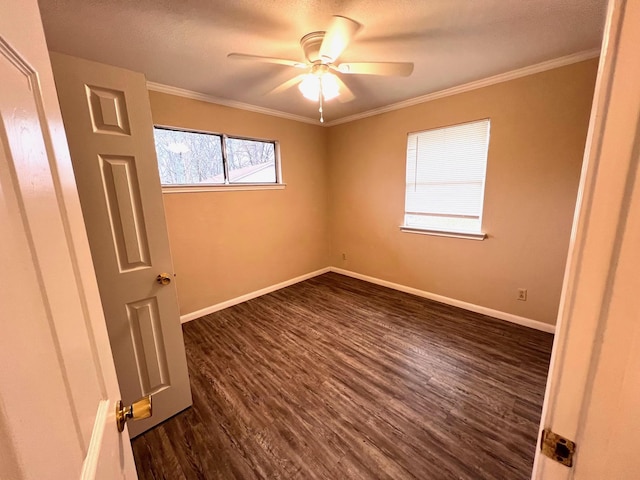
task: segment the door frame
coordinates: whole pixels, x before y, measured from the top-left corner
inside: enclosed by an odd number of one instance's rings
[[[628,0],[610,0],[609,4],[590,122],[558,317],[557,327],[542,413],[538,440],[545,427],[578,443],[575,462],[580,462],[580,448],[596,440],[584,428],[588,412],[593,402],[592,393],[598,369],[604,362],[610,362],[613,358],[602,356],[605,334],[621,318],[610,315],[610,307],[614,298],[614,281],[620,278],[617,265],[623,240],[628,232],[627,219],[631,210],[638,212],[638,207],[631,204],[633,193],[638,194],[639,187],[633,183],[637,168],[640,137],[635,116],[640,108],[640,95],[624,95],[632,89],[628,72],[632,70],[633,58],[630,54],[628,34],[639,31],[627,14]],[[576,470],[565,467],[542,455],[538,444],[531,479],[572,479]],[[598,435],[609,435],[609,431],[601,431]],[[596,462],[606,462],[604,456]]]

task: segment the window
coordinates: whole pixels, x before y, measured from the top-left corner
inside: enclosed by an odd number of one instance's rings
[[[485,238],[481,231],[483,203],[490,125],[490,120],[487,119],[458,125],[409,134],[407,148],[405,211],[403,230],[443,233],[470,238]]]
[[[178,130],[160,127],[154,127],[154,135],[161,182],[162,186],[214,186],[279,184],[279,179],[276,142],[232,137],[221,134]]]

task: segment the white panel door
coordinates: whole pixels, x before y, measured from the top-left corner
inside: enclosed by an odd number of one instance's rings
[[[153,136],[153,127],[145,77],[139,73],[59,54],[51,53],[51,59],[80,198],[85,220],[119,383],[125,403],[130,403],[145,395],[153,395],[154,416],[129,425],[129,433],[135,436],[188,407],[192,403],[171,258]],[[164,285],[156,280],[160,274],[168,274]]]
[[[0,20],[0,203],[0,320],[0,479],[21,479],[137,478],[128,436],[118,433],[115,422],[115,404],[120,396],[76,189],[36,0],[3,0]]]

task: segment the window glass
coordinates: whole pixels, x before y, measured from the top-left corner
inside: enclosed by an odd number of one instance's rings
[[[153,128],[161,182],[164,185],[225,184],[221,142],[222,137],[217,135],[157,128]]]
[[[251,139],[236,138],[218,134],[177,130],[168,128],[154,127],[154,133],[161,183],[165,186],[179,185],[184,186],[242,184],[278,184],[276,142]]]
[[[226,138],[226,151],[228,163],[229,175],[229,183],[276,183],[275,155],[275,143],[235,138]]]

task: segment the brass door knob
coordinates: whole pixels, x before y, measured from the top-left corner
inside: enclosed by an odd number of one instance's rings
[[[135,402],[131,406],[124,407],[122,400],[119,400],[116,404],[116,419],[118,431],[123,432],[125,424],[128,419],[138,420],[148,418],[152,416],[152,398],[150,394],[146,397],[144,397]]]
[[[166,273],[160,273],[156,278],[157,283],[164,286],[170,284],[171,280],[171,278],[170,274]]]

